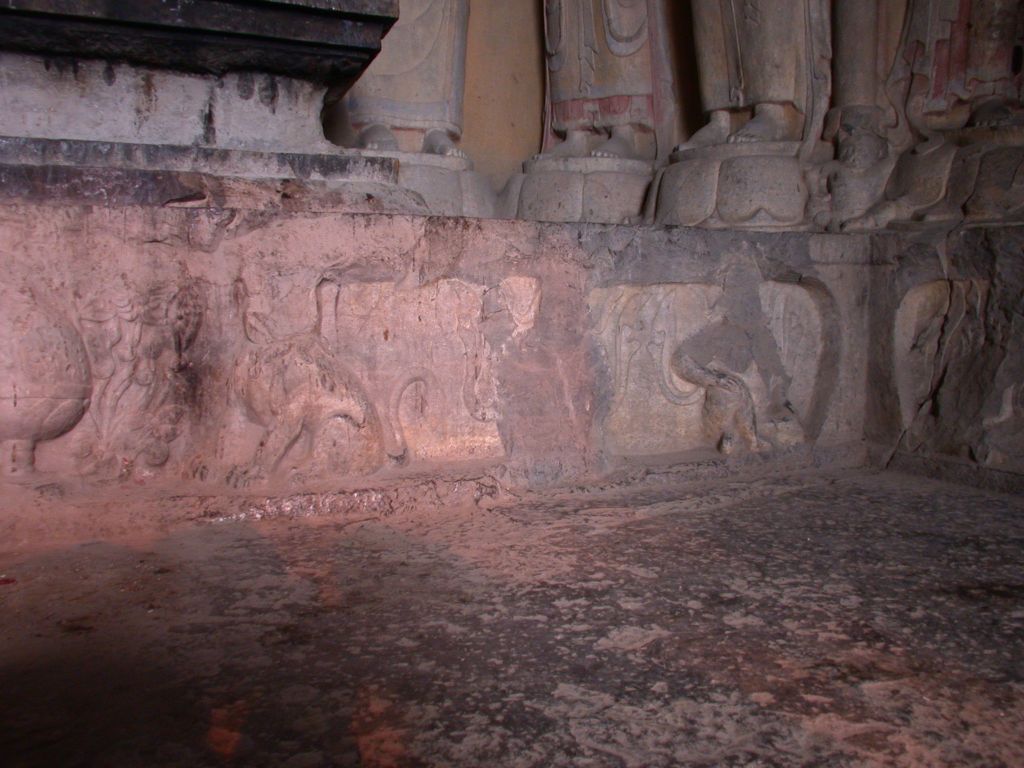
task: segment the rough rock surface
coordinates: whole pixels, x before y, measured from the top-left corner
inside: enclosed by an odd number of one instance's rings
[[[0,558],[0,747],[6,765],[501,766],[1009,766],[1024,763],[1024,503],[1019,499],[897,474],[849,471],[684,484],[654,478],[632,489],[521,496],[515,500],[412,505],[387,516],[352,514],[237,520],[47,549],[7,550]]]
[[[987,470],[991,482],[1020,490],[1019,477],[1024,471],[1024,243],[1024,232],[1018,227],[987,230],[959,230],[942,239],[919,236],[879,242],[878,267],[872,291],[874,335],[878,342],[871,360],[873,392],[869,402],[869,436],[881,443],[896,445],[897,459],[908,466],[931,466],[933,470],[969,479],[973,467]]]

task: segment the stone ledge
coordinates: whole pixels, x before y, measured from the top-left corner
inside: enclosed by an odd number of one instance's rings
[[[785,452],[775,457],[749,456],[731,460],[667,461],[569,477],[548,487],[530,488],[529,468],[497,463],[475,463],[460,467],[422,468],[361,478],[346,478],[331,482],[321,481],[303,489],[270,494],[250,489],[225,489],[206,493],[182,484],[108,483],[98,486],[80,478],[38,477],[34,485],[4,485],[4,507],[0,522],[0,552],[13,551],[46,541],[47,545],[172,530],[183,526],[315,518],[327,518],[345,525],[384,519],[396,514],[425,514],[445,508],[472,508],[487,510],[549,502],[556,497],[571,506],[572,500],[597,494],[638,496],[686,491],[706,483],[751,483],[788,474],[846,471],[865,466],[863,443]]]
[[[220,177],[197,173],[105,167],[83,168],[55,165],[0,165],[0,207],[28,205],[56,208],[100,206],[108,208],[150,208],[181,207],[210,210],[260,211],[318,213],[375,214],[387,213],[398,207],[427,214],[423,201],[389,184],[367,181],[326,182]]]
[[[293,181],[299,183],[310,181],[360,181],[395,184],[398,178],[398,163],[390,158],[369,157],[339,149],[337,154],[305,154],[286,152],[273,152],[203,147],[7,137],[0,136],[0,164],[70,168],[116,168],[128,170],[202,174],[215,177]]]

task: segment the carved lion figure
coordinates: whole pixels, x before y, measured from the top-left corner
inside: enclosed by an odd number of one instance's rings
[[[316,288],[316,319],[312,328],[303,332],[278,338],[270,331],[263,315],[248,309],[248,292],[241,278],[235,283],[234,298],[240,312],[248,348],[237,360],[232,380],[232,394],[248,419],[263,428],[263,436],[248,466],[229,475],[230,482],[246,482],[251,478],[277,473],[294,446],[304,437],[313,440],[319,430],[331,419],[345,419],[358,428],[364,427],[373,412],[372,406],[355,376],[344,367],[326,343],[322,329],[326,291],[338,289],[330,277],[322,277]]]

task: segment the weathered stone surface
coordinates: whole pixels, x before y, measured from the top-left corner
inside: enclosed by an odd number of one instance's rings
[[[1024,469],[1021,441],[1024,434],[1020,395],[1024,372],[1024,330],[1020,311],[1024,303],[1024,273],[1020,259],[1022,238],[1017,228],[985,232],[963,231],[953,235],[937,249],[921,244],[892,255],[876,298],[878,357],[873,359],[877,388],[874,396],[877,406],[874,428],[893,438],[898,425],[898,453],[1019,473]]]
[[[391,213],[408,214],[427,213],[431,215],[472,218],[494,218],[497,214],[497,196],[487,180],[474,170],[473,162],[461,155],[446,155],[422,152],[384,151],[367,151],[349,150],[348,157],[365,158],[366,163],[379,164],[394,163],[397,167],[397,181],[393,182],[392,207],[384,210]]]
[[[106,208],[122,206],[154,206],[281,211],[379,213],[400,209],[421,214],[429,213],[419,197],[390,183],[370,180],[379,175],[393,179],[393,166],[362,165],[363,180],[348,179],[341,183],[312,180],[222,177],[199,173],[170,172],[108,167],[83,168],[72,165],[0,165],[0,199],[51,206],[70,205],[94,205]],[[178,158],[183,161],[194,156],[191,151]]]
[[[462,135],[463,95],[469,7],[468,0],[403,0],[401,17],[381,46],[381,53],[348,95],[346,105],[348,116],[357,131],[371,130],[363,135],[360,145],[371,150],[398,149],[378,144],[382,140],[397,142],[394,130],[413,130],[418,132],[421,143],[414,151],[431,151],[421,145],[424,135],[437,130],[455,141]]]
[[[33,471],[35,443],[59,437],[76,425],[89,405],[92,388],[92,374],[85,346],[77,329],[64,315],[63,309],[44,293],[36,292],[12,278],[0,286],[0,323],[9,336],[0,354],[0,474],[19,476]]]
[[[496,196],[455,143],[459,140],[467,0],[416,0],[362,92],[351,102],[362,153],[334,149],[334,108],[348,83],[311,85],[266,71],[187,74],[130,65],[0,54],[0,543],[0,607],[14,619],[0,628],[0,753],[20,764],[468,765],[1006,765],[1020,763],[1020,504],[1014,499],[864,468],[869,463],[1024,493],[1024,234],[1001,224],[1021,217],[1020,4],[1010,0],[909,0],[899,58],[885,90],[877,75],[896,46],[895,4],[837,2],[837,89],[828,121],[829,6],[827,2],[692,2],[709,122],[660,169],[677,104],[665,48],[669,4],[645,0],[545,1],[549,86],[545,149]],[[345,0],[111,4],[69,0],[63,6],[183,18],[194,12],[265,11],[290,6],[335,11]],[[51,0],[0,0],[3,13]],[[327,28],[309,28],[306,43],[331,35]],[[854,235],[892,224],[903,231]],[[352,0],[374,14],[382,3]]]
[[[804,170],[798,158],[799,144],[792,142],[755,142],[744,144],[689,148],[673,153],[673,163],[662,171],[656,184],[657,204],[654,219],[657,224],[740,229],[776,230],[804,228],[807,215],[809,192]]]
[[[519,218],[539,221],[620,224],[638,220],[642,214],[652,176],[651,164],[642,161],[600,157],[570,158],[540,156],[524,163],[524,174],[519,191],[517,214]]]
[[[319,118],[326,86],[265,73],[233,72],[219,76],[185,73],[98,60],[68,61],[5,52],[0,54],[0,136],[208,148],[303,154],[335,154],[339,149],[325,139]]]
[[[558,222],[622,223],[640,218],[656,162],[664,159],[676,139],[678,107],[673,90],[674,71],[669,58],[668,6],[655,0],[604,0],[548,0],[544,3],[547,82],[543,152],[525,163],[516,215],[525,219]]]
[[[92,400],[80,426],[40,446],[36,484],[79,474],[89,483],[135,477],[158,487],[293,489],[318,487],[325,480],[412,471],[483,461],[514,483],[556,483],[603,474],[646,454],[689,455],[705,461],[722,452],[777,454],[861,443],[864,359],[856,309],[871,257],[865,239],[668,232],[297,211],[253,199],[250,207],[218,208],[199,196],[184,207],[130,204],[130,195],[108,208],[8,201],[0,207],[3,268],[53,295],[88,351]],[[672,388],[689,390],[693,403],[663,398]],[[654,313],[647,331],[632,327],[629,318]]]
[[[497,196],[485,177],[475,172],[473,163],[457,144],[462,134],[469,1],[465,0],[403,0],[403,15],[383,44],[381,54],[342,102],[330,103],[325,108],[326,123],[337,126],[337,140],[372,158],[392,158],[400,164],[398,187],[418,195],[432,215],[475,217],[495,217]],[[416,213],[408,208],[395,208],[394,213]]]
[[[399,174],[396,161],[388,158],[366,157],[353,153],[318,154],[245,150],[193,146],[0,137],[0,162],[7,166],[39,167],[48,172],[63,168],[85,168],[203,174],[208,177],[265,180],[286,180],[299,186],[306,182],[346,182],[352,190],[362,184],[393,185]],[[410,213],[421,213],[422,201],[415,194],[400,196],[412,200]]]
[[[802,229],[815,218],[807,203],[815,185],[807,181],[830,156],[819,145],[831,96],[831,3],[820,0],[763,0],[743,6],[711,0],[695,0],[691,5],[702,105],[708,122],[677,148],[655,186],[658,201],[650,207],[657,224],[762,229]]]
[[[120,188],[105,176],[69,172],[65,182],[20,175],[32,195],[12,189],[0,208],[0,253],[5,271],[59,311],[55,326],[85,345],[79,388],[65,398],[71,411],[61,427],[37,424],[22,449],[35,442],[35,473],[22,474],[27,492],[50,485],[88,496],[108,483],[143,482],[152,498],[168,493],[279,495],[336,486],[385,488],[403,476],[443,471],[490,477],[501,488],[576,483],[664,465],[731,471],[750,465],[863,460],[865,438],[882,456],[948,457],[992,472],[1021,473],[1017,310],[1021,296],[1016,231],[921,237],[743,233],[373,215],[372,193],[358,200],[309,185],[233,187],[211,177],[138,173]],[[38,375],[15,361],[12,376],[26,382]]]
[[[1024,505],[1021,500],[893,473],[771,473],[749,480],[682,484],[658,475],[632,490],[530,495],[498,502],[484,495],[479,505],[437,477],[411,488],[399,507],[328,512],[313,499],[296,499],[285,519],[265,520],[259,507],[235,521],[128,537],[89,536],[89,545],[12,550],[10,539],[0,539],[0,673],[3,752],[10,765],[248,765],[650,766],[777,765],[988,767],[1024,761],[1023,582]],[[173,499],[146,511],[151,520],[187,502]],[[77,510],[101,525],[110,513],[94,507]]]
[[[670,47],[667,5],[655,0],[544,0],[547,77],[547,106],[550,130],[544,145],[545,158],[615,158],[623,160],[648,160],[666,157],[673,140],[677,110],[672,85],[674,72],[669,60]]]
[[[1021,178],[1024,159],[1022,121],[1024,84],[1020,69],[1022,9],[1014,0],[913,0],[903,3],[803,0],[795,2],[724,3],[702,0],[691,3],[703,108],[709,122],[680,145],[655,184],[654,221],[660,224],[761,229],[823,228],[832,231],[875,231],[887,228],[928,228],[935,224],[980,226],[1019,221],[1024,213]]]
[[[954,4],[932,0],[912,0],[907,3],[901,37],[882,65],[889,73],[884,85],[870,74],[877,71],[876,53],[893,45],[885,31],[896,6],[875,5],[867,14],[841,4],[849,33],[839,33],[843,55],[840,80],[845,83],[832,122],[842,161],[832,171],[832,226],[853,230],[876,229],[892,225],[903,227],[928,226],[933,223],[983,225],[996,222],[1019,221],[1024,210],[1020,180],[1024,159],[1022,117],[1024,85],[1019,62],[1024,17],[1021,4],[1006,0],[960,0]],[[886,117],[892,107],[896,109],[897,120]],[[863,44],[873,36],[876,45]],[[877,203],[865,207],[873,195]]]

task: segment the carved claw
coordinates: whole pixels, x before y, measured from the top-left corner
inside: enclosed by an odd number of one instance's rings
[[[253,483],[264,479],[263,473],[256,466],[250,465],[245,467],[239,466],[233,467],[228,473],[225,479],[226,484],[233,488],[239,489],[248,487]]]
[[[404,466],[409,462],[409,457],[407,448],[404,445],[399,453],[399,451],[388,452],[389,459],[397,466]]]

